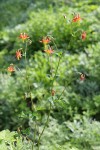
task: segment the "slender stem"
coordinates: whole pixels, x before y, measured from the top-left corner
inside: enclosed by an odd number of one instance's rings
[[[26,40],[25,51],[25,62],[26,74],[26,81],[28,85],[28,90],[29,92],[32,105],[32,111],[33,109],[33,103],[32,99],[31,90],[29,82],[28,74],[27,65],[27,42]],[[32,150],[34,149],[34,142],[32,145]]]
[[[56,76],[57,74],[58,69],[60,64],[60,61],[63,55],[63,52],[62,54],[59,58],[57,67],[55,73],[52,83],[52,87],[53,89],[53,84]],[[54,43],[54,39],[52,40],[55,47],[58,52],[58,49],[55,42]]]
[[[27,41],[26,41],[25,54],[25,61],[26,73],[26,80],[28,84],[28,88],[29,92],[31,89],[30,88],[28,76],[27,63],[27,56],[26,58],[27,54]]]
[[[26,54],[27,48],[27,43],[26,41],[25,50],[25,54],[24,52],[25,59],[25,63],[26,75],[25,73],[26,77],[26,81],[28,84],[28,80],[27,71],[27,60],[26,56],[27,52]]]
[[[58,51],[58,49],[55,42],[54,41],[53,39],[53,43],[57,51]]]
[[[66,89],[66,88],[65,86],[59,97],[58,96],[58,101],[60,99]]]
[[[45,129],[48,124],[50,115],[51,109],[51,102],[50,104],[50,109],[48,114],[47,121],[46,121],[43,129],[39,136],[38,143],[38,150],[39,150],[40,144],[40,140],[43,134]]]
[[[51,101],[50,103],[50,107],[49,112],[47,117],[47,121],[46,121],[42,131],[39,136],[38,143],[38,150],[39,150],[40,145],[40,141],[46,127],[49,121],[50,114],[51,110]],[[55,74],[52,81],[52,85],[51,86],[53,90],[53,85],[55,78],[56,77],[59,66],[61,58],[63,57],[61,55],[59,58],[58,64],[56,69]],[[53,97],[52,95],[52,99],[53,101]],[[56,44],[55,43],[55,45],[56,45]],[[57,48],[57,47],[56,46],[56,48]],[[50,62],[50,59],[49,60]]]
[[[59,57],[58,63],[55,73],[54,77],[52,81],[52,90],[53,88],[53,84],[55,80],[57,73],[60,63],[60,61],[63,55]]]
[[[32,111],[33,109],[33,104],[32,97],[31,90],[29,82],[28,74],[27,65],[27,41],[26,41],[25,54],[25,60],[26,72],[26,80],[28,84],[28,88],[29,92],[32,105]]]
[[[61,57],[59,57],[58,63],[55,73],[54,78],[54,80],[57,74],[58,68],[60,64]]]
[[[35,119],[35,123],[34,134],[34,142],[35,144],[36,135],[36,131],[37,125],[37,121]]]
[[[34,150],[34,145],[32,143],[32,150]]]

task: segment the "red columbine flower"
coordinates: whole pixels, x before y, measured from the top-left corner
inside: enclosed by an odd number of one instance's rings
[[[14,65],[13,64],[9,64],[11,65],[6,69],[11,73],[15,71]]]
[[[78,13],[77,15],[75,15],[72,21],[73,22],[77,22],[81,20],[82,20],[82,19]]]
[[[54,52],[54,50],[52,50],[51,46],[50,49],[44,50],[47,54],[53,54]]]
[[[16,58],[19,60],[22,56],[21,50],[17,50],[19,51],[16,51]]]
[[[19,38],[23,40],[23,41],[29,38],[29,36],[25,33],[21,33],[19,37]]]
[[[49,43],[51,42],[49,41],[51,41],[49,37],[44,37],[40,42],[44,44],[45,45]]]
[[[80,76],[80,80],[83,81],[85,80],[85,74],[82,73]]]
[[[86,32],[82,32],[81,36],[82,40],[85,40],[86,38]]]

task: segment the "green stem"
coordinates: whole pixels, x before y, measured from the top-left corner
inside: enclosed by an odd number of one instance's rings
[[[65,84],[64,88],[61,93],[57,99],[60,100],[61,97],[66,89],[66,88],[69,84],[70,83],[69,81],[67,85]]]
[[[43,129],[39,136],[38,143],[38,150],[39,150],[40,145],[40,141],[45,129],[48,124],[50,115],[51,109],[51,102],[50,105],[50,109],[48,114],[47,121],[46,121]]]
[[[26,72],[26,80],[28,84],[28,90],[29,92],[32,105],[32,111],[33,109],[33,103],[32,98],[30,85],[28,76],[27,63],[27,56],[26,58],[27,54],[27,41],[26,41],[25,54],[25,60]]]
[[[60,61],[63,55],[59,57],[58,63],[55,73],[54,77],[52,81],[52,90],[53,88],[53,84],[55,80],[57,73],[60,63]]]
[[[44,126],[42,131],[39,136],[38,143],[38,150],[39,150],[40,145],[40,141],[46,127],[49,121],[50,114],[51,110],[51,104],[50,102],[50,107],[49,112],[47,118],[47,120]],[[63,57],[61,55],[59,58],[58,64],[56,69],[55,74],[52,81],[52,85],[51,86],[53,90],[53,85],[55,78],[56,77],[59,66],[61,58]],[[53,97],[52,95],[52,99],[53,101]],[[56,45],[56,44],[55,43],[55,45]],[[56,47],[57,49],[57,46]],[[50,59],[49,60],[50,62]]]
[[[58,101],[60,99],[64,92],[66,88],[65,86],[59,97],[58,96]]]
[[[34,150],[34,145],[32,143],[32,150]]]
[[[28,85],[28,90],[29,92],[32,105],[32,111],[33,109],[33,105],[32,98],[30,85],[28,76],[27,63],[27,42],[26,40],[25,51],[25,62],[26,74],[26,81]],[[34,149],[34,142],[32,145],[32,150]]]
[[[37,123],[35,119],[35,123],[34,134],[34,143],[35,145],[36,133]]]

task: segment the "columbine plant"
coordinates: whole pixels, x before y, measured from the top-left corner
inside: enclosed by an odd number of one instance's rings
[[[82,20],[82,19],[79,14],[76,14],[72,20],[72,22],[78,22]]]
[[[15,72],[15,68],[13,64],[10,64],[10,65],[7,70],[9,71],[7,72],[11,72],[9,73]]]
[[[58,71],[61,59],[62,59],[64,52],[59,54],[58,53],[59,60],[58,58],[58,63],[56,68],[55,71],[54,70],[52,74],[52,65],[50,60],[51,60],[53,54],[54,56],[55,52],[55,50],[57,54],[58,50],[54,40],[53,37],[49,36],[45,36],[47,37],[43,37],[43,39],[39,41],[42,43],[43,43],[44,49],[44,51],[47,55],[47,59],[49,60],[50,70],[51,75],[50,73],[51,78],[50,79],[50,85],[49,89],[52,100],[52,101],[55,99],[53,99],[56,94],[55,88],[54,86],[54,82],[56,79],[56,78]],[[32,113],[36,112],[36,109],[34,107],[32,97],[31,88],[30,88],[31,86],[29,82],[28,69],[27,52],[28,43],[29,45],[31,42],[30,37],[25,33],[21,33],[19,37],[19,39],[23,42],[25,46],[24,47],[17,50],[15,54],[17,60],[20,61],[20,58],[21,60],[23,56],[24,57],[25,63],[25,71],[26,69],[25,76],[25,80],[28,86],[27,89],[27,91],[25,91],[26,98],[28,94],[29,95],[31,100],[31,111]],[[33,150],[36,145],[38,149],[39,150],[40,148],[40,146],[41,138],[49,122],[49,119],[52,107],[52,104],[49,100],[49,111],[47,117],[47,119],[41,132],[39,131],[38,135],[35,134],[37,134],[36,131],[37,130],[36,127],[37,122],[35,123],[34,132],[34,137],[32,143],[33,141],[32,150]],[[78,23],[81,21],[82,21],[82,19],[79,14],[76,14],[71,21],[71,24]],[[17,69],[15,68],[14,64],[12,64],[8,67],[7,71],[11,73],[16,72]],[[83,31],[81,33],[81,39],[84,40],[86,39],[86,33],[87,32]],[[80,80],[83,82],[85,79],[85,75],[84,73],[80,73]],[[58,100],[59,99],[60,99],[65,90],[66,87],[65,87],[59,96]],[[55,49],[54,51],[50,44],[51,42],[54,45]],[[36,140],[36,136],[38,136],[37,143]],[[66,19],[66,16],[63,17]],[[77,32],[79,31],[74,31]]]

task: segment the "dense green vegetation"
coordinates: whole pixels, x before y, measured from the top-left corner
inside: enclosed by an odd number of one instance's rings
[[[36,150],[39,144],[38,137],[44,126],[49,113],[49,103],[51,106],[50,117],[40,141],[40,150],[100,150],[100,60],[99,56],[100,50],[100,35],[99,37],[100,29],[100,0],[91,0],[43,0],[45,1],[37,0],[25,0],[27,1],[19,0],[1,0],[0,3],[1,20],[0,27],[1,28],[0,33],[1,34],[0,41],[0,119],[0,150],[32,150],[33,142],[35,138],[34,150]],[[32,42],[28,47],[27,52],[27,70],[28,82],[25,81],[26,63],[23,57],[19,62],[15,56],[16,50],[22,47],[25,51],[25,44],[20,40],[19,35],[24,32],[28,34]],[[48,36],[52,39],[50,43],[54,52],[50,58],[52,60],[51,63],[46,52],[45,54],[43,45],[40,41],[44,36]],[[59,61],[59,66],[57,71],[56,78],[53,82],[53,89],[56,91],[52,99],[50,88],[52,84],[51,68],[54,75],[58,65]],[[74,14],[80,14],[82,19],[81,23],[71,23]],[[11,74],[6,70],[12,62],[15,65],[16,69],[15,73]],[[84,30],[87,35],[85,40],[82,41],[81,34]],[[80,80],[80,73],[85,74],[85,81]],[[30,90],[26,89],[30,84]],[[35,109],[31,109],[32,105]],[[31,91],[31,97],[29,94]]]

